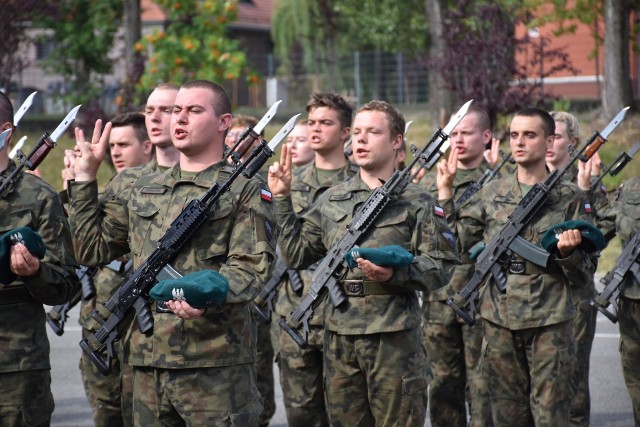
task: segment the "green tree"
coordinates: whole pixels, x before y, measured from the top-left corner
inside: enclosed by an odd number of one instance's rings
[[[180,84],[187,80],[196,79],[206,79],[215,81],[234,80],[247,72],[249,82],[257,82],[259,77],[248,69],[245,54],[241,51],[237,40],[230,39],[226,34],[226,29],[229,23],[235,20],[237,12],[237,1],[193,0],[160,0],[156,2],[168,13],[168,21],[164,30],[158,30],[144,38],[136,44],[136,50],[148,54],[148,63],[137,87],[143,91],[148,91],[161,82]]]
[[[52,37],[55,47],[44,65],[51,73],[63,75],[69,86],[59,94],[68,104],[84,104],[83,115],[86,120],[90,121],[103,115],[98,98],[103,89],[105,76],[111,72],[114,58],[109,56],[116,34],[122,23],[122,0],[59,0],[51,3],[52,11],[37,21],[36,25],[52,29]]]

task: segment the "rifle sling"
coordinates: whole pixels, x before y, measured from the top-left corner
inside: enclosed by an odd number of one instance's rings
[[[347,296],[352,297],[358,297],[372,295],[381,295],[404,294],[414,292],[413,290],[395,286],[393,285],[387,285],[380,282],[361,280],[341,280],[340,283],[342,288]]]
[[[0,290],[0,305],[4,305],[20,303],[29,302],[35,301],[25,286],[15,286],[6,288]]]

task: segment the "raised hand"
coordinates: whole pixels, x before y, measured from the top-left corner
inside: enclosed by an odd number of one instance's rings
[[[289,195],[291,186],[291,156],[290,147],[286,144],[282,146],[280,162],[274,162],[274,164],[269,167],[268,178],[268,182],[269,188],[273,195],[274,196],[285,196]]]
[[[458,149],[452,149],[448,159],[442,159],[437,164],[437,171],[436,182],[438,190],[438,199],[441,200],[449,199],[453,197],[453,184],[457,170]]]
[[[500,159],[499,151],[500,147],[500,140],[496,138],[492,138],[491,143],[491,148],[484,151],[484,159],[489,163],[489,168],[493,169],[498,163]]]
[[[76,144],[75,151],[76,155],[76,159],[74,167],[75,181],[91,181],[96,179],[97,172],[101,162],[104,158],[109,138],[112,123],[108,122],[102,131],[102,120],[98,119],[95,124],[91,142],[86,141],[82,129],[75,127]]]

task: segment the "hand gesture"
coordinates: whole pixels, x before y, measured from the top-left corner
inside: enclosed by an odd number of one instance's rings
[[[102,120],[98,119],[95,124],[91,142],[85,140],[83,131],[79,128],[75,127],[76,145],[75,149],[76,153],[76,159],[74,167],[75,177],[76,181],[91,181],[96,179],[97,171],[101,163],[104,158],[111,128],[111,122],[107,123],[103,132],[102,127]]]
[[[268,176],[268,185],[270,190],[274,196],[286,196],[290,193],[291,183],[291,156],[290,147],[286,144],[282,146],[280,162],[276,162],[271,166],[269,167]]]
[[[558,249],[561,258],[565,258],[569,256],[573,251],[582,241],[582,236],[579,230],[575,229],[567,230],[561,233],[558,237],[557,249]]]
[[[436,182],[438,190],[438,199],[441,200],[449,199],[453,197],[453,183],[457,170],[458,149],[453,148],[448,159],[442,159],[437,164],[437,171]]]
[[[577,182],[580,189],[584,191],[588,191],[590,187],[590,178],[592,174],[594,157],[592,157],[586,162],[578,161],[578,169]]]
[[[368,280],[380,282],[385,282],[392,278],[393,272],[393,267],[386,267],[380,266],[368,260],[361,258],[356,258],[356,261],[360,270],[364,273]]]
[[[169,300],[166,305],[172,310],[175,315],[184,319],[192,319],[201,317],[204,313],[205,309],[196,308],[192,307],[185,301],[179,301]]]
[[[500,144],[500,140],[496,138],[492,138],[491,143],[491,148],[484,151],[484,158],[488,163],[490,168],[493,169],[498,163],[500,159],[500,152],[499,148]]]
[[[68,181],[75,179],[75,161],[76,155],[74,151],[67,148],[64,152],[63,163],[64,161],[64,167],[61,171],[61,176],[63,183],[63,189],[67,191],[67,185]]]
[[[18,276],[25,277],[31,277],[36,275],[40,268],[40,259],[36,256],[32,255],[24,244],[20,243],[11,246],[10,251],[10,270]]]

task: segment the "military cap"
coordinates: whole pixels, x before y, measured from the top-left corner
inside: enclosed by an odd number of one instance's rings
[[[229,291],[229,284],[226,278],[214,270],[202,270],[184,276],[180,278],[163,280],[154,285],[150,292],[150,296],[154,299],[160,301],[164,301],[173,300],[178,301],[183,300],[193,307],[199,308],[216,307],[224,302]]]
[[[378,248],[366,248],[356,247],[347,252],[344,256],[345,259],[351,268],[357,267],[356,258],[362,258],[368,260],[375,264],[380,266],[401,267],[409,265],[413,260],[413,255],[401,246],[397,245],[391,245]]]
[[[29,227],[18,227],[0,236],[0,283],[9,284],[17,277],[10,269],[10,250],[12,245],[20,243],[24,244],[31,253],[41,259],[43,258],[46,252],[46,247],[40,235]]]
[[[564,231],[575,229],[579,229],[582,236],[582,241],[580,246],[584,251],[589,253],[602,250],[605,246],[605,240],[601,231],[590,223],[582,220],[570,220],[552,226],[543,236],[540,243],[543,248],[549,252],[555,250],[558,240],[558,235]]]

